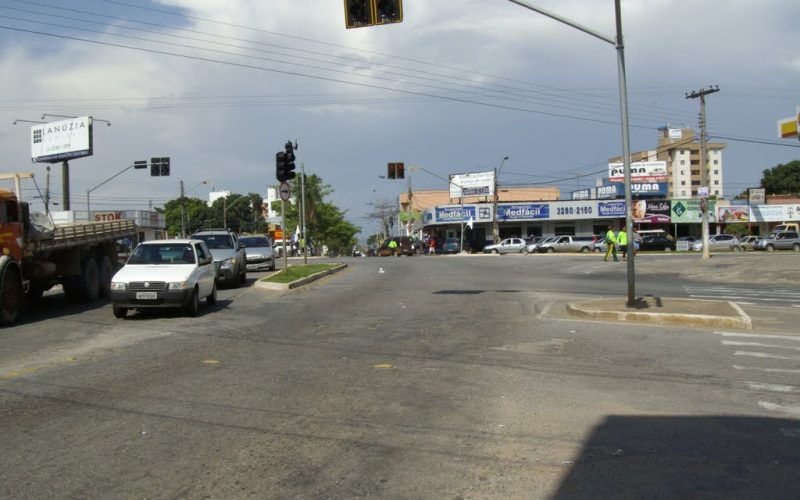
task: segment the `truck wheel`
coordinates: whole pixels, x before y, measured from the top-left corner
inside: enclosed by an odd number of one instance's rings
[[[796,243],[795,243],[792,248],[794,252],[800,252],[800,244]]]
[[[80,279],[81,283],[81,293],[87,302],[94,302],[100,297],[100,273],[96,259],[92,258],[88,258],[84,263],[83,268],[83,272]]]
[[[18,271],[15,269],[7,268],[3,276],[0,295],[0,324],[5,325],[10,325],[16,322],[23,303],[24,292]]]
[[[101,262],[99,272],[99,277],[100,281],[99,286],[99,292],[101,297],[106,297],[110,296],[111,284],[111,280],[114,274],[112,261],[108,256],[104,256]]]
[[[45,290],[40,286],[31,283],[29,286],[28,291],[25,295],[25,299],[26,303],[31,304],[38,303],[41,299]]]
[[[770,245],[767,245],[766,250],[769,252],[773,252],[774,250],[774,246],[772,244],[768,244]]]
[[[118,306],[117,304],[113,304],[112,307],[113,313],[116,318],[121,319],[126,317],[127,315],[128,309],[124,307]]]

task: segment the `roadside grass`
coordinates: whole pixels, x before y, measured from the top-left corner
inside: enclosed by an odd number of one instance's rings
[[[289,283],[309,276],[324,271],[337,267],[340,264],[329,264],[290,265],[288,269],[280,271],[266,278],[262,278],[261,281],[279,283]]]

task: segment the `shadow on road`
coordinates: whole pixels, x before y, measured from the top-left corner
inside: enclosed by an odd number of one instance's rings
[[[691,417],[659,417],[611,416],[595,428],[555,495],[555,499],[636,498],[795,498],[800,489],[800,424],[797,420],[727,416]]]

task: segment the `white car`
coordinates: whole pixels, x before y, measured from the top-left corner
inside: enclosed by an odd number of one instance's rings
[[[501,254],[512,253],[519,253],[523,252],[526,246],[525,241],[520,238],[508,238],[501,241],[500,243],[486,246],[483,251],[485,253]]]
[[[139,310],[149,308],[181,308],[188,316],[197,316],[199,309],[199,302],[203,297],[208,305],[213,305],[217,299],[216,278],[216,270],[211,253],[202,240],[177,239],[173,240],[158,240],[143,242],[136,247],[126,263],[111,279],[111,298],[114,316],[123,319],[131,309]]]
[[[718,234],[709,236],[709,251],[732,251],[737,252],[742,250],[739,240],[733,235],[727,234]],[[691,249],[694,251],[703,251],[703,244],[702,239],[692,244]]]

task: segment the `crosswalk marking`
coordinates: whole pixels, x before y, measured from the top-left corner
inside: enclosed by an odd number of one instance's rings
[[[739,370],[746,370],[761,371],[769,373],[783,373],[800,374],[800,369],[794,369],[772,368],[748,367],[747,366],[737,365],[733,364],[733,368]]]
[[[764,358],[784,360],[795,360],[800,361],[800,356],[796,356],[792,357],[788,356],[781,356],[775,355],[768,353],[748,351],[735,351],[734,355],[739,356],[747,356],[760,358]]]
[[[800,406],[793,406],[783,405],[765,401],[759,401],[758,404],[760,407],[771,411],[777,411],[794,415],[800,415]]]
[[[685,285],[684,290],[691,298],[727,300],[752,305],[762,304],[777,305],[784,307],[800,307],[800,288],[796,289],[784,288],[762,288],[750,286],[744,287],[716,286],[705,286]]]
[[[800,351],[800,347],[790,346],[784,346],[777,344],[767,344],[759,342],[729,341],[725,340],[721,342],[724,345],[739,346],[748,346],[763,347],[780,349],[784,349],[795,350]]]
[[[800,336],[755,333],[726,332],[720,331],[716,331],[715,334],[727,337],[755,338],[761,339],[765,338],[774,339],[779,339],[796,341],[800,341]]]
[[[791,385],[771,384],[752,382],[747,382],[748,386],[753,390],[761,390],[775,392],[786,393],[799,392],[797,388]]]

